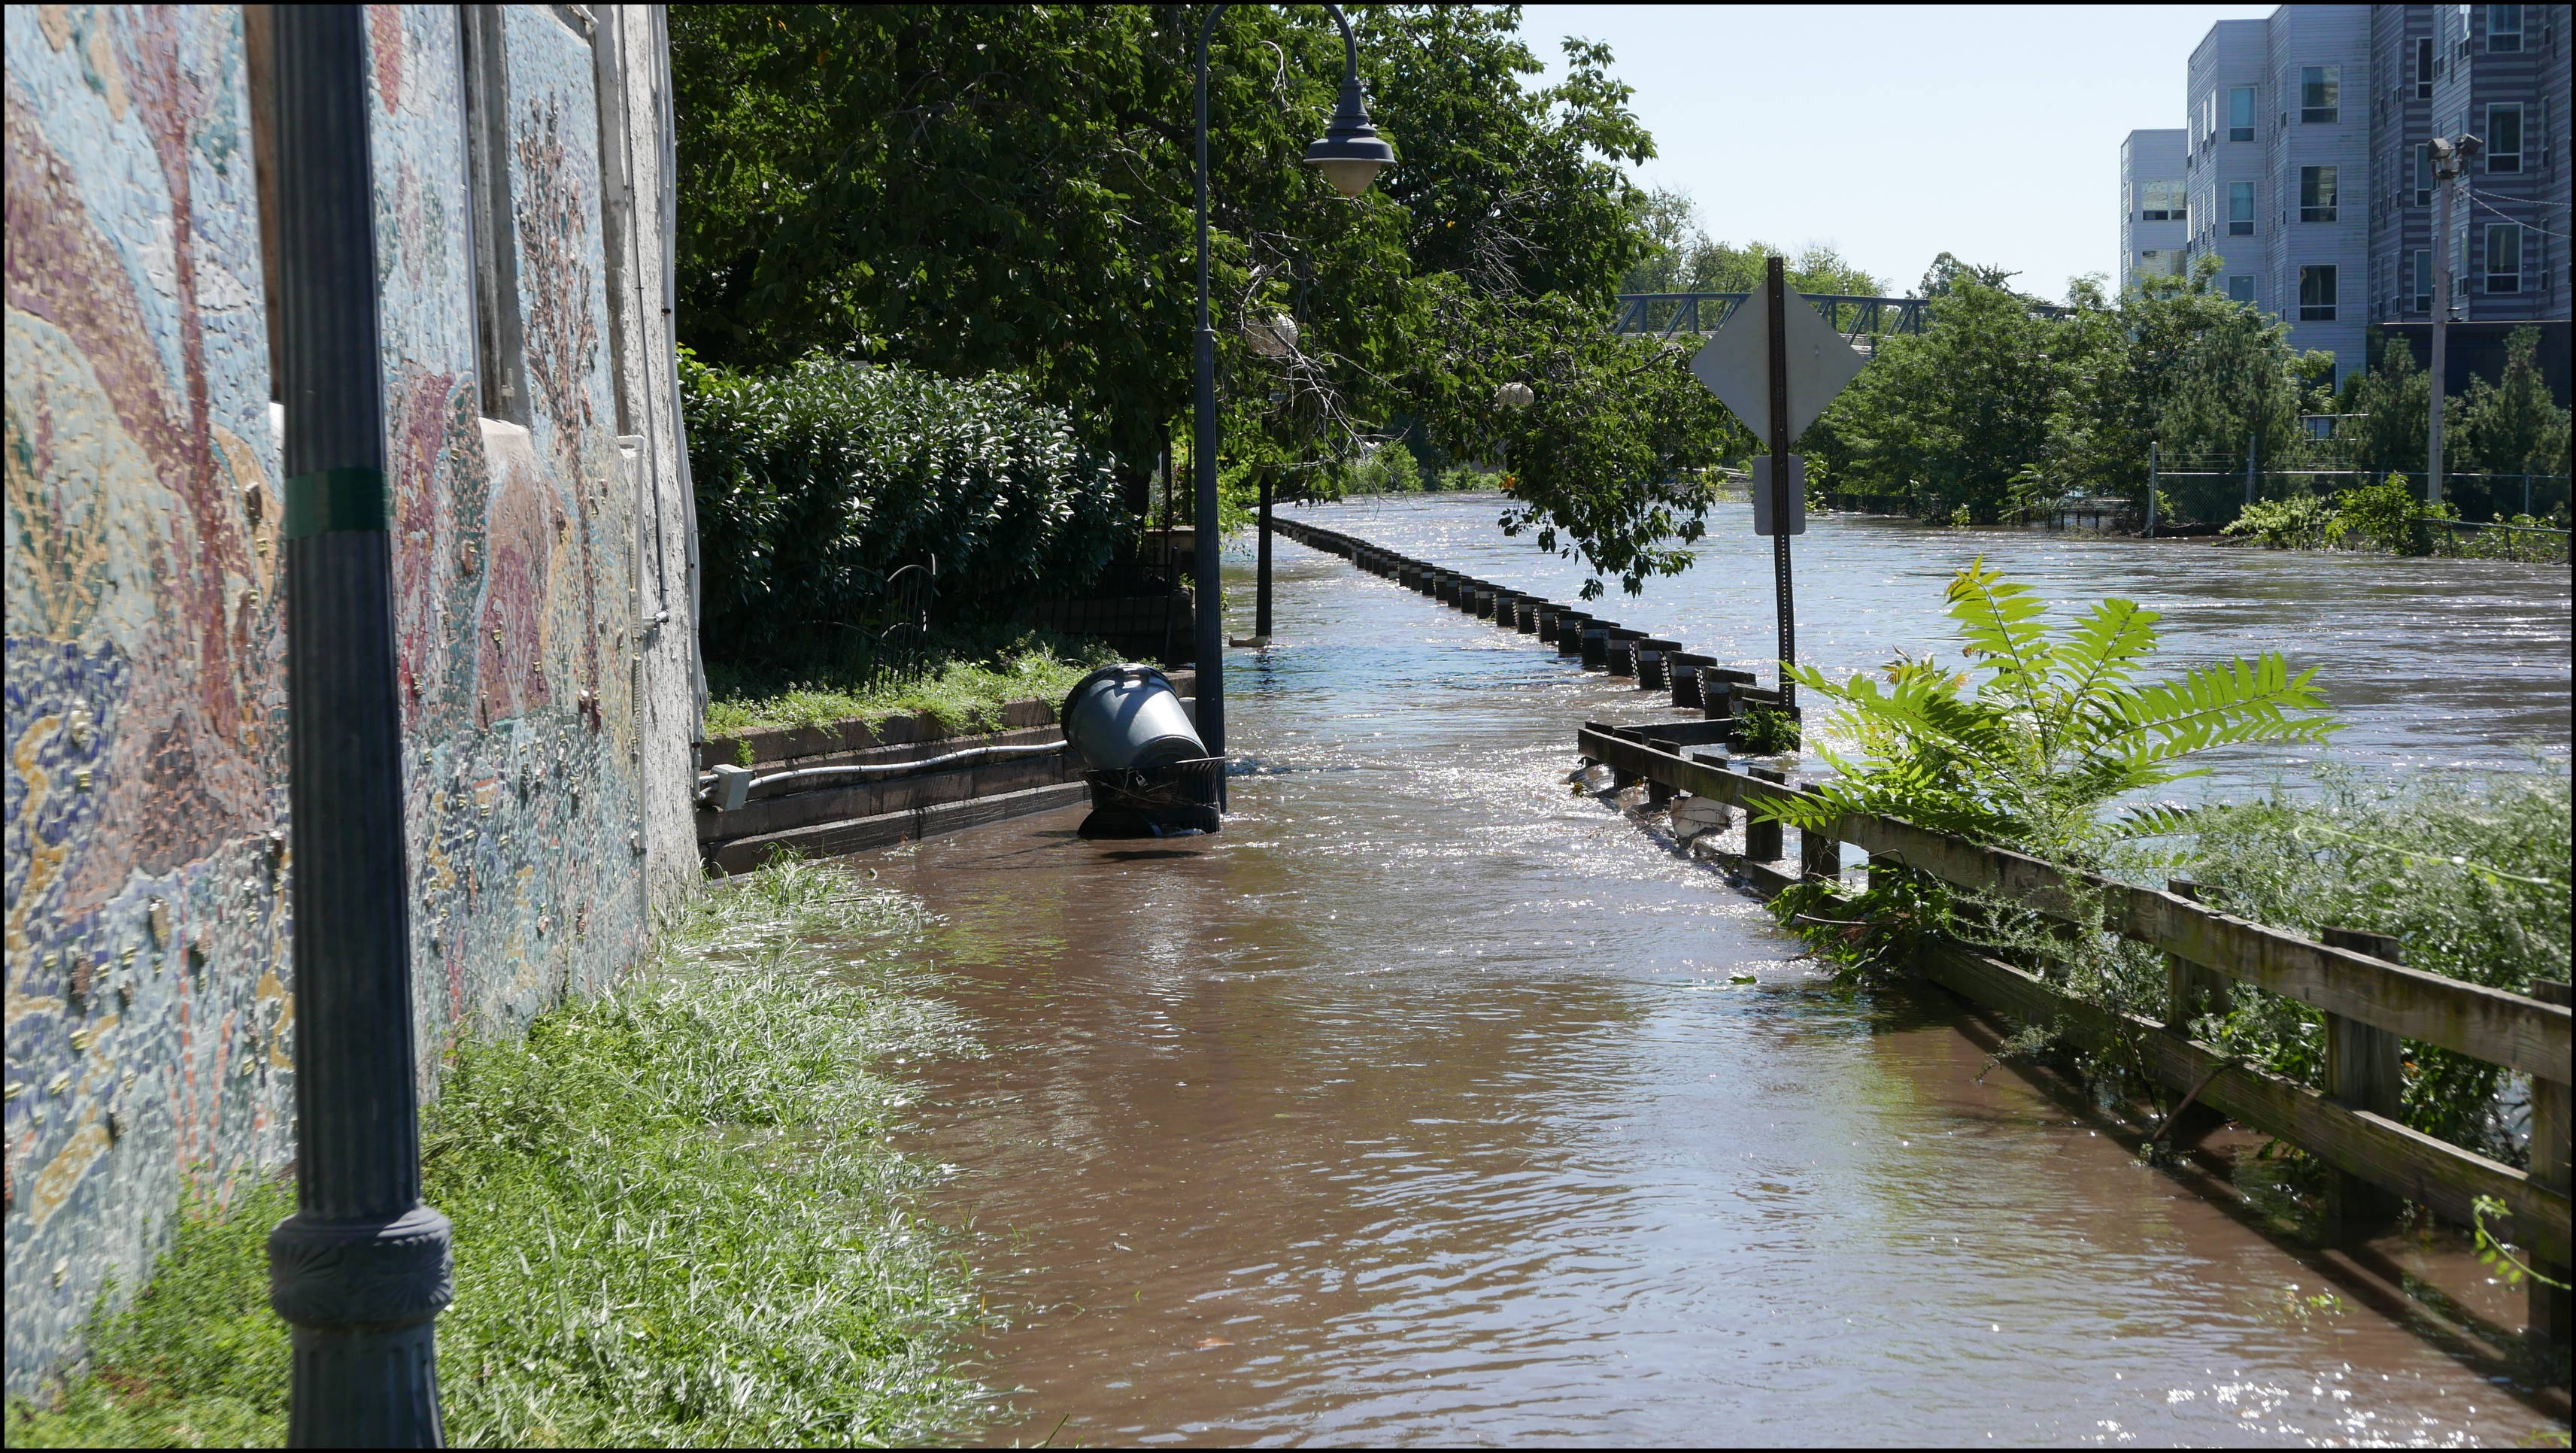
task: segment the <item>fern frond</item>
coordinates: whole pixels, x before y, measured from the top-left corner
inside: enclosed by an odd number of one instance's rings
[[[1999,571],[1988,568],[1980,555],[1958,573],[1944,593],[1950,612],[1972,654],[1987,658],[1996,674],[1995,687],[2020,698],[2025,707],[2036,712],[2049,669],[2049,649],[2043,615],[2045,607],[2027,584],[2005,580]]]
[[[2133,807],[2116,819],[2111,829],[2115,838],[2126,840],[2173,836],[2197,831],[2203,815],[2200,807],[2171,803],[2153,803]]]
[[[2160,614],[2127,600],[2110,597],[2087,612],[2055,647],[2056,660],[2069,674],[2062,690],[2070,700],[2092,706],[2108,699],[2111,688],[2126,684],[2136,663],[2154,651],[2160,640],[2154,626]]]

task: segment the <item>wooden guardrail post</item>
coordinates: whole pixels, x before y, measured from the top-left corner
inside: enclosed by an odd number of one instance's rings
[[[1614,627],[1611,623],[1588,619],[1582,628],[1580,652],[1583,670],[1608,670],[1611,633]]]
[[[2167,1011],[2163,1021],[2167,1030],[2189,1041],[2193,1023],[2202,1016],[2228,1014],[2230,1006],[2230,987],[2226,976],[2169,952],[2165,957],[2168,979]],[[2228,1120],[2226,1116],[2209,1104],[2189,1096],[2169,1113],[2159,1135],[2172,1150],[2187,1151]],[[2167,880],[2167,892],[2193,902],[2202,901],[2201,885],[2188,880]]]
[[[2173,954],[2166,954],[2169,987],[2166,1026],[2188,1036],[2192,1022],[2205,1015],[2225,1015],[2230,1008],[2229,988],[2226,976]],[[2167,881],[2167,891],[2193,902],[2202,901],[2199,884],[2180,879]]]
[[[1586,612],[1567,610],[1558,613],[1557,648],[1560,657],[1581,657],[1584,652],[1584,634],[1590,623],[1590,617]]]
[[[2531,1077],[2530,1176],[2535,1183],[2564,1195],[2571,1191],[2570,1148],[2571,1123],[2569,1083],[2535,1074]],[[2529,1299],[2526,1336],[2535,1343],[2563,1349],[2571,1339],[2571,1315],[2571,1266],[2532,1256],[2533,1269],[2560,1284],[2554,1287],[2536,1277],[2527,1280]],[[2532,996],[2547,1004],[2566,1008],[2570,1003],[2570,984],[2563,981],[2540,981],[2533,985]]]
[[[1766,863],[1779,861],[1783,856],[1782,824],[1777,820],[1757,816],[1747,808],[1743,856],[1749,861]],[[1785,776],[1780,769],[1757,766],[1747,768],[1752,776],[1769,782],[1785,784]]]
[[[2400,1038],[2396,1034],[2329,1011],[2324,1014],[2326,1091],[2330,1097],[2348,1108],[2395,1120],[2401,1118],[2402,1055]],[[2358,1241],[2384,1228],[2398,1213],[2400,1199],[2354,1175],[2329,1169],[2325,1186],[2327,1242]],[[2327,945],[2369,955],[2391,963],[2402,963],[2401,946],[2393,935],[2327,926],[2320,936]]]
[[[1838,881],[1842,873],[1840,840],[1828,833],[1810,829],[1800,829],[1800,861],[1802,878],[1811,881]]]
[[[1711,657],[1687,652],[1674,651],[1667,654],[1666,667],[1672,705],[1678,708],[1699,708],[1703,705],[1700,682],[1700,667],[1716,664]]]

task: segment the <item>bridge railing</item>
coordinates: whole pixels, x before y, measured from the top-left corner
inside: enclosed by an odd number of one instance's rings
[[[1612,327],[1614,333],[1670,337],[1715,332],[1747,295],[1743,292],[1620,293]],[[1802,297],[1838,332],[1853,340],[1895,334],[1920,334],[1925,329],[1932,300],[1914,297],[1900,298],[1801,293]],[[2027,310],[2036,317],[2063,318],[2071,311],[2063,306],[2026,299]]]
[[[1624,334],[1653,334],[1665,337],[1715,331],[1747,295],[1743,292],[1620,294],[1612,331]],[[1854,338],[1897,333],[1920,333],[1924,327],[1926,299],[1801,293],[1838,333]]]

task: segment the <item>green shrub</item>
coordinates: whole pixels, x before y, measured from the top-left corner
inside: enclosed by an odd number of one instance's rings
[[[1005,617],[1029,595],[1078,593],[1102,574],[1126,525],[1111,465],[1078,442],[1070,417],[1006,374],[966,380],[818,358],[771,372],[732,372],[683,361],[682,377],[704,573],[702,633],[712,656],[790,658],[852,631],[869,636],[889,611],[886,579],[903,566],[938,560],[936,619],[946,622]]]
[[[1342,470],[1342,486],[1346,493],[1416,493],[1426,489],[1425,476],[1413,451],[1401,440],[1391,440],[1372,448]]]
[[[2564,564],[2570,559],[2570,538],[2563,523],[2517,513],[2501,523],[2521,528],[2449,531],[2448,551],[2469,558]]]
[[[1761,704],[1748,704],[1741,713],[1736,739],[1742,750],[1755,755],[1771,755],[1795,751],[1800,746],[1800,734],[1797,719],[1786,713]]]
[[[1802,687],[1841,707],[1836,724],[1857,755],[1823,754],[1841,773],[1804,803],[1777,813],[1797,825],[1803,812],[1820,824],[1844,812],[1893,816],[1932,829],[2073,864],[2096,859],[2106,844],[2164,823],[2155,813],[2103,820],[2110,805],[2125,795],[2198,774],[2176,764],[2185,756],[2228,744],[2322,741],[2335,723],[2312,712],[2323,704],[2306,671],[2293,675],[2279,653],[2203,666],[2168,680],[2140,684],[2133,678],[2159,646],[2158,613],[2117,597],[2099,602],[2074,621],[2052,628],[2030,586],[2005,579],[1978,559],[1956,576],[1945,593],[1969,669],[1955,672],[1932,658],[1896,660],[1880,676],[1863,674],[1839,683],[1810,667],[1792,668]]]
[[[2178,872],[2201,883],[2206,897],[2233,914],[2312,935],[2332,925],[2394,935],[2409,966],[2492,987],[2527,993],[2536,978],[2565,978],[2570,957],[2570,781],[2561,767],[2484,776],[2417,775],[2395,784],[2368,784],[2346,772],[2327,772],[2315,797],[2277,793],[2259,802],[2204,811]],[[2418,1130],[2509,1160],[2521,1159],[2493,1115],[2504,1072],[2492,1065],[2409,1040],[2405,1045],[2404,1118]],[[2238,984],[2226,1020],[2204,1027],[2222,1048],[2263,1066],[2316,1084],[2322,1069],[2322,1022],[2312,1008]]]
[[[2341,491],[2335,499],[2335,512],[2344,525],[2374,548],[2402,555],[2424,555],[2436,548],[2436,536],[2449,534],[2430,522],[2457,518],[2456,511],[2447,503],[2429,503],[2412,489],[2405,474],[2390,474],[2379,484],[2358,486]]]
[[[2302,494],[2278,500],[2265,500],[2246,505],[2236,519],[2223,528],[2226,535],[2251,538],[2262,547],[2272,549],[2311,549],[2325,547],[2339,532],[2340,517],[2330,503],[2316,496]]]

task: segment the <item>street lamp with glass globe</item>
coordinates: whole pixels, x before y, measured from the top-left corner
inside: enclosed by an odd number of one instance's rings
[[[1196,114],[1197,326],[1194,339],[1194,417],[1192,458],[1195,477],[1195,525],[1197,726],[1209,755],[1222,755],[1225,749],[1223,666],[1224,636],[1219,552],[1218,431],[1215,380],[1215,335],[1210,322],[1208,189],[1208,49],[1213,27],[1224,6],[1211,6],[1199,34],[1195,54]],[[1324,4],[1345,42],[1345,71],[1338,103],[1324,137],[1311,144],[1303,154],[1345,198],[1359,198],[1381,170],[1395,162],[1394,148],[1371,125],[1357,68],[1356,39],[1339,5]]]

